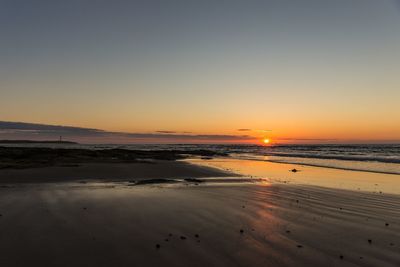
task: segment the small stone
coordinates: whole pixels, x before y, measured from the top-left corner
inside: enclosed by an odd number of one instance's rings
[[[302,248],[304,246],[300,245],[297,245],[298,248]]]
[[[389,223],[385,223],[385,226],[389,226]]]
[[[182,240],[186,240],[186,237],[184,236],[180,236],[181,241]]]
[[[159,249],[161,247],[160,244],[156,244],[156,248]]]
[[[345,257],[342,255],[340,255],[339,258],[342,259]]]
[[[372,240],[370,239],[368,239],[368,243],[371,244],[372,242]]]
[[[240,232],[241,234],[245,232],[244,231],[243,229],[240,229]]]
[[[291,233],[291,231],[290,230],[286,230],[286,233]]]
[[[194,235],[196,236],[194,237],[199,238],[199,235],[197,234]]]

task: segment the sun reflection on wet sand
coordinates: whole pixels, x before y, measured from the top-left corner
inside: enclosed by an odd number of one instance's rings
[[[209,160],[192,159],[187,161],[192,163],[215,167],[228,171],[239,173],[246,176],[268,178],[270,182],[281,183],[292,183],[327,187],[341,189],[366,191],[378,193],[387,193],[400,194],[400,175],[344,170],[319,167],[297,165],[254,160],[247,160],[223,158],[216,158]],[[297,172],[291,172],[294,168]]]

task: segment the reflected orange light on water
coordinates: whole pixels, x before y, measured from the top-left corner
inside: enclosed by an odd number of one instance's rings
[[[263,178],[272,183],[285,183],[309,185],[313,185],[332,188],[375,192],[393,193],[400,194],[400,182],[399,175],[375,173],[369,172],[355,171],[318,167],[290,164],[278,163],[259,160],[227,159],[228,158],[220,159],[216,158],[211,160],[188,160],[191,162],[212,167],[216,167],[228,171],[237,173],[254,178]],[[290,170],[295,168],[299,171],[295,173]]]

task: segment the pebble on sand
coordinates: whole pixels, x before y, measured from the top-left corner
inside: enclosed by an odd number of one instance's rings
[[[368,239],[368,243],[371,244],[372,242],[372,240],[370,239]]]
[[[342,255],[340,255],[339,258],[342,259],[345,257]]]
[[[244,231],[243,229],[240,229],[240,232],[241,234],[245,232]]]
[[[161,247],[160,244],[156,244],[156,248],[159,249]]]
[[[199,238],[199,234],[195,234],[195,237],[198,238]]]
[[[180,236],[181,241],[182,240],[186,240],[186,237],[184,236]]]

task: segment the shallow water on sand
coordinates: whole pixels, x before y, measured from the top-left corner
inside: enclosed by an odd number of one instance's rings
[[[265,161],[240,159],[218,158],[208,160],[196,159],[186,160],[191,163],[220,168],[221,169],[236,172],[248,176],[267,178],[272,182],[276,182],[298,184],[310,185],[341,189],[367,191],[377,193],[383,193],[400,194],[400,175],[357,171],[345,170],[304,165],[277,163]],[[298,171],[292,173],[293,168]]]

